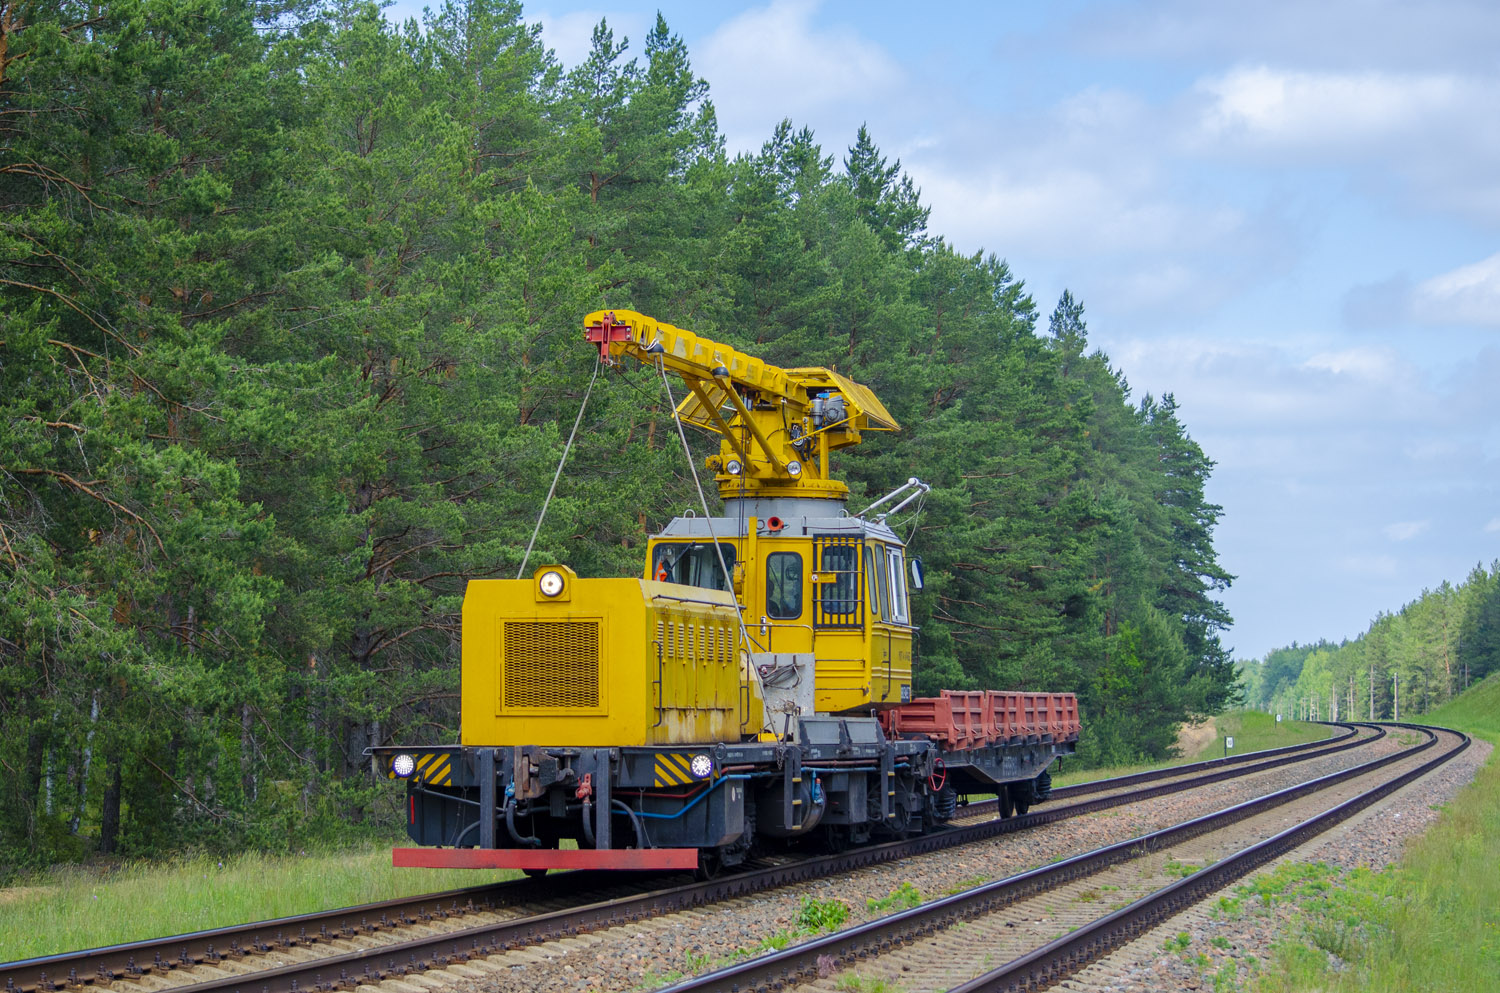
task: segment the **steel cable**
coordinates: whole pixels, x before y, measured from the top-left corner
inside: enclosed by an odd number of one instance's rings
[[[593,372],[576,418],[545,499],[516,577],[518,579],[524,578],[524,572],[547,511],[574,441],[601,365],[600,359],[597,355]]]

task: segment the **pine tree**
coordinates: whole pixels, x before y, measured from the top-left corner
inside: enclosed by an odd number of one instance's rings
[[[843,162],[847,184],[855,199],[858,215],[879,238],[889,251],[922,248],[930,209],[921,205],[920,191],[903,171],[899,160],[889,165],[874,144],[866,125],[862,125]]]

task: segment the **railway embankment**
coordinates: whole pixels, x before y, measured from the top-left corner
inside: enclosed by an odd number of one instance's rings
[[[145,976],[125,962],[120,949],[102,949],[87,960],[49,961],[44,965],[27,966],[12,977],[23,991],[33,988],[28,983],[42,982],[41,988],[51,989],[36,971],[45,968],[47,980],[65,977],[69,985],[76,974],[80,983],[90,983],[97,971],[102,980],[107,967],[118,989],[159,988],[193,983],[227,969],[238,975],[248,970],[276,965],[275,959],[320,960],[345,949],[344,944],[377,944],[384,948],[394,938],[435,927],[448,934],[464,915],[452,919],[445,911],[442,923],[425,924],[427,913],[409,908],[385,925],[392,907],[362,907],[350,918],[350,910],[336,911],[329,922],[301,919],[246,925],[260,937],[223,933],[165,939],[161,948],[131,947],[130,962],[145,969]],[[1044,827],[1059,815],[1080,826],[1096,814],[1131,813],[1150,796],[1150,804],[1179,804],[1186,792],[1206,791],[1224,801],[1224,790],[1237,781],[1245,783],[1250,796],[1271,788],[1294,767],[1305,770],[1304,775],[1315,775],[1326,770],[1330,762],[1344,764],[1378,752],[1401,750],[1382,729],[1349,727],[1328,742],[1296,746],[1290,749],[1232,758],[1227,764],[1217,759],[1203,767],[1179,767],[1146,777],[1136,776],[1099,784],[1093,789],[1073,788],[1086,796],[1082,804],[1068,804],[1059,790],[1062,805],[1052,812],[1008,822],[1016,831],[1004,831],[1019,842],[1039,834],[1061,840],[1073,832]],[[658,939],[680,935],[700,912],[691,912],[668,919],[645,922],[641,931],[628,938],[617,932],[611,937],[625,945],[598,949],[608,959],[631,959],[639,970],[622,989],[668,980],[676,972],[698,971],[716,961],[699,945],[679,955],[672,951],[672,941]],[[865,899],[865,907],[834,919],[840,900],[849,902],[849,881],[863,877],[864,872],[852,872],[847,868],[820,874],[823,879],[838,882],[839,897],[828,899],[809,892],[796,893],[795,925],[761,933],[750,944],[730,950],[742,954],[756,952],[765,940],[804,938],[807,928],[839,925],[866,915],[862,911],[895,910],[908,902],[916,889],[909,874],[889,890],[874,889]],[[472,967],[495,966],[504,974],[520,967],[534,986],[541,973],[563,981],[563,988],[576,988],[578,981],[597,989],[599,976],[583,961],[557,961],[583,944],[593,944],[596,939],[570,927],[560,935],[551,935],[552,946],[529,947],[522,961],[504,961],[507,956],[493,957],[493,950],[482,952]],[[928,879],[916,898],[932,899],[939,894],[972,885],[979,878],[989,878],[994,866],[981,864],[945,889],[933,892]],[[727,903],[721,902],[712,919],[718,933],[729,931],[735,916],[733,895]],[[903,856],[902,871],[919,868],[919,862],[942,862],[916,852],[930,852],[930,846],[923,846]],[[960,818],[960,824],[993,817],[993,807],[981,804],[965,809],[974,813]],[[993,835],[987,827],[961,848],[948,850],[955,856],[962,856],[965,849]],[[362,921],[379,922],[378,934],[365,934]],[[314,972],[324,973],[338,964],[331,959],[312,968]],[[376,965],[381,971],[389,968],[388,953],[381,951]],[[278,938],[284,933],[290,940],[306,932],[307,940],[298,939],[283,947]],[[447,968],[467,977],[468,967],[450,963]],[[222,966],[219,960],[238,946],[249,958],[232,953]],[[546,883],[549,890],[565,884],[561,878]],[[352,937],[346,933],[351,922],[361,924]],[[606,892],[594,892],[592,899],[610,899]],[[618,907],[612,906],[610,921],[615,924]],[[153,956],[169,960],[153,966]],[[793,878],[808,879],[806,873],[795,873]],[[212,947],[200,948],[204,940],[212,941]],[[445,955],[450,939],[442,937]],[[387,979],[394,989],[400,985],[395,979]],[[1048,862],[1063,856],[1068,845]],[[1209,802],[1206,807],[1213,810],[1221,804]],[[513,894],[525,902],[526,893]],[[451,901],[439,901],[446,910]],[[639,915],[619,918],[633,921]],[[631,932],[629,924],[618,931]],[[270,948],[259,947],[270,940]]]
[[[975,972],[1011,970],[1040,943],[1066,944],[1073,929],[1104,946],[1047,977],[1076,989],[1252,989],[1279,976],[1284,933],[1300,920],[1299,896],[1332,892],[1330,873],[1375,873],[1343,866],[1383,864],[1418,827],[1419,814],[1443,827],[1442,798],[1457,797],[1479,763],[1472,760],[1457,773],[1439,763],[1463,751],[1463,735],[1390,725],[1343,728],[1331,741],[1254,755],[1059,791],[1056,810],[975,833],[971,821],[1001,825],[982,804],[959,816],[953,843],[939,851],[925,840],[885,861],[839,861],[822,872],[795,871],[770,888],[733,885],[707,902],[671,908],[656,895],[642,894],[652,913],[625,912],[614,902],[597,922],[533,934],[542,918],[509,918],[545,909],[533,900],[502,911],[507,938],[458,957],[459,946],[490,925],[490,904],[440,920],[404,913],[378,934],[303,921],[311,946],[259,948],[239,959],[188,948],[161,968],[97,970],[106,988],[130,992],[216,981],[226,991],[257,982],[270,989],[376,988],[405,993],[439,984],[463,991],[642,989],[664,985],[790,945],[787,955],[804,959],[785,978],[821,990],[846,990],[873,977],[910,993],[984,979]],[[1277,847],[1244,864],[1251,871],[1271,857],[1291,866],[1238,887],[1242,847],[1260,838]],[[1331,836],[1309,819],[1334,803],[1351,809]],[[392,956],[424,942],[433,930],[441,954],[422,951],[399,971]],[[1237,944],[1231,928],[1243,918],[1246,930],[1262,932],[1260,953],[1248,951],[1255,934]],[[73,964],[65,975],[83,984],[96,970]],[[20,990],[55,988],[18,972]],[[1146,901],[1176,893],[1160,910],[1139,911]],[[1312,947],[1345,939],[1315,931]],[[921,931],[908,935],[912,913],[921,916]],[[1121,933],[1117,917],[1140,922]],[[283,982],[295,970],[301,984]],[[600,891],[588,899],[616,900]]]
[[[883,918],[916,900],[923,903],[1195,818],[1404,750],[1397,734],[1362,747],[1140,803],[1130,804],[1068,820],[1066,830],[1032,831],[1005,835],[990,841],[879,865],[859,873],[841,874],[717,904],[712,908],[586,936],[544,948],[520,949],[488,960],[496,971],[470,984],[459,984],[459,993],[570,993],[574,990],[647,990],[817,936],[823,923],[840,930]],[[1091,907],[1105,909],[1120,898],[1103,889]],[[885,988],[912,993],[918,988],[896,980]],[[1037,924],[1043,931],[1055,925],[1045,913]]]
[[[1500,741],[1500,677],[1493,677],[1419,720],[1471,733],[1474,745],[1450,763],[1318,839],[1284,856],[1266,870],[1176,917],[1058,988],[1078,991],[1124,993],[1165,990],[1253,991],[1257,993],[1352,993],[1374,989],[1419,989],[1445,993],[1493,991],[1500,960],[1500,877],[1493,868],[1500,863],[1500,763],[1493,759],[1493,745]]]

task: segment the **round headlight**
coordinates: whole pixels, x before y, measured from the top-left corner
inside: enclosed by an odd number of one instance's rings
[[[548,571],[539,578],[539,588],[543,595],[554,598],[562,592],[564,585],[564,579],[561,573],[554,571]]]
[[[697,754],[691,759],[690,766],[690,770],[693,776],[700,779],[708,778],[711,774],[713,770],[713,765],[711,757],[707,754]]]
[[[800,476],[802,469],[800,462],[794,460],[787,463],[786,470],[789,475],[795,478]]]
[[[391,764],[392,771],[398,778],[406,778],[411,776],[415,770],[415,760],[413,756],[403,753],[395,756]]]
[[[743,465],[738,459],[727,459],[724,464],[724,469],[727,474],[734,475],[740,475],[743,470]]]

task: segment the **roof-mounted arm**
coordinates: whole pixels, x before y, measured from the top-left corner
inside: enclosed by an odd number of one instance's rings
[[[899,425],[869,389],[825,368],[783,369],[721,343],[631,311],[598,311],[585,318],[585,339],[598,346],[604,363],[617,365],[626,357],[677,373],[689,387],[690,395],[676,409],[683,421],[721,436],[721,456],[707,460],[717,475],[722,497],[757,491],[767,494],[843,498],[848,489],[828,476],[828,451],[860,442],[863,430],[899,430]]]
[[[877,515],[877,519],[882,520],[898,512],[914,500],[930,491],[930,485],[915,477],[910,477],[906,482],[877,500],[855,516],[859,518],[864,518],[872,511],[901,495],[915,489],[899,503],[890,509]]]

